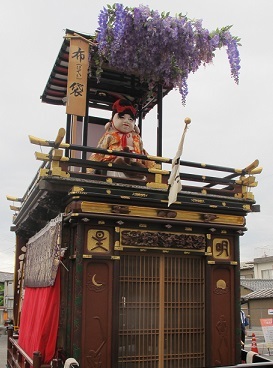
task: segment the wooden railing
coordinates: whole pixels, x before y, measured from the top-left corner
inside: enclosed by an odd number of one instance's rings
[[[13,327],[9,328],[8,329],[7,355],[7,368],[58,368],[57,361],[53,361],[51,365],[49,364],[42,364],[42,354],[38,351],[33,352],[32,358],[28,356],[24,350],[18,345],[18,336],[13,336]]]
[[[93,147],[64,143],[62,141],[65,135],[65,130],[60,128],[55,141],[51,141],[31,136],[29,137],[31,143],[36,145],[50,147],[49,153],[44,153],[36,152],[36,159],[44,162],[40,171],[40,176],[45,176],[52,175],[66,177],[74,177],[87,178],[91,176],[87,172],[93,169],[95,173],[99,171],[104,172],[108,171],[125,172],[124,166],[113,163],[91,161],[86,158],[92,153],[97,153],[132,159],[151,161],[155,163],[154,167],[148,169],[134,166],[130,167],[126,166],[126,170],[129,174],[133,172],[141,174],[149,179],[142,184],[152,188],[168,189],[168,181],[171,171],[172,159],[163,157],[108,150]],[[188,191],[199,192],[203,194],[216,194],[238,198],[254,200],[254,197],[250,191],[252,187],[257,186],[254,175],[262,173],[262,169],[259,165],[259,161],[255,160],[244,168],[241,169],[188,161],[180,160],[180,176],[183,186],[183,191]],[[81,158],[77,158],[71,157],[73,152],[78,152]],[[214,176],[208,176],[207,172],[214,172]],[[192,173],[196,170],[196,174]]]

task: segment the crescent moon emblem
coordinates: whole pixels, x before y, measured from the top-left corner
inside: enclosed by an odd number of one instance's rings
[[[99,287],[103,285],[102,283],[97,283],[95,279],[96,274],[94,274],[92,278],[92,282],[95,286]]]

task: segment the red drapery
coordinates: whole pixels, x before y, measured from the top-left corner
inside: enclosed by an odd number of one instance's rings
[[[49,363],[54,356],[56,347],[59,317],[60,299],[60,270],[59,270],[53,286],[37,288],[26,288],[24,298],[20,322],[19,338],[18,343],[29,356],[32,357],[34,351],[41,351],[43,363]]]

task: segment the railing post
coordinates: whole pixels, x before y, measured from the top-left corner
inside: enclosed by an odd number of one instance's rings
[[[12,344],[9,339],[9,338],[13,336],[13,330],[14,330],[12,326],[9,326],[7,329],[7,333],[8,337],[7,342],[7,348],[10,349],[11,349],[12,345]]]
[[[58,368],[58,359],[53,359],[51,363],[52,364],[52,368]]]
[[[39,368],[41,367],[41,363],[42,357],[40,352],[39,351],[35,351],[34,353],[33,351],[33,368]]]
[[[11,355],[13,354],[12,349],[12,344],[9,339],[9,338],[13,336],[13,327],[11,326],[10,325],[7,329],[7,347],[6,354],[7,362],[11,361],[12,357]]]

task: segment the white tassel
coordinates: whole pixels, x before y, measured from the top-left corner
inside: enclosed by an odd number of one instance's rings
[[[75,365],[79,366],[79,363],[73,358],[69,358],[65,361],[64,368],[70,368],[71,366],[71,364],[77,364]]]

